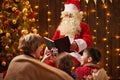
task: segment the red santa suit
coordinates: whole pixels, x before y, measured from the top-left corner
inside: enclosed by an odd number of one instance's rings
[[[82,22],[80,23],[81,31],[79,34],[75,35],[74,40],[69,42],[73,43],[71,42],[75,41],[76,41],[76,42],[78,46],[77,52],[79,52],[86,48],[87,47],[91,46],[92,44],[92,37],[90,33],[90,29],[89,25],[84,22]],[[60,30],[56,30],[54,35],[52,39],[55,40],[59,38],[61,38],[65,36],[66,35],[61,35]]]

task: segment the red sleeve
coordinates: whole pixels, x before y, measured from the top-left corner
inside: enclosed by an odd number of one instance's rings
[[[45,63],[53,67],[55,67],[55,63],[54,63],[49,60],[48,59]]]
[[[92,45],[92,36],[90,30],[90,26],[84,22],[81,22],[81,27],[82,31],[81,29],[81,35],[80,35],[83,40],[86,41],[88,47]]]
[[[81,68],[83,67],[78,67],[75,71],[76,74],[78,78],[82,78],[80,79],[84,78],[84,69]]]
[[[88,66],[84,66],[82,67],[78,67],[75,71],[76,74],[78,78],[85,79],[85,76],[91,75],[92,69],[92,68]]]
[[[52,40],[55,40],[59,38],[60,36],[60,31],[58,30],[56,30],[52,38]]]

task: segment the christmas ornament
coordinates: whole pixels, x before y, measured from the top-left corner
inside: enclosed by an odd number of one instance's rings
[[[6,16],[2,15],[2,19],[5,20],[6,18]]]
[[[27,8],[23,8],[22,12],[25,13],[29,10]]]
[[[7,32],[6,35],[7,39],[8,38],[10,37],[10,33]]]
[[[36,29],[34,29],[32,30],[34,34],[37,34],[38,32],[38,30]]]
[[[0,34],[4,33],[3,32],[2,28],[1,30],[0,28]]]
[[[23,16],[23,17],[24,22],[27,18],[26,16]]]
[[[4,24],[4,26],[7,26],[5,27],[9,26],[9,21],[5,21]]]
[[[8,41],[10,44],[12,40],[10,39],[8,39]]]
[[[2,61],[1,65],[4,66],[6,66],[6,61]]]
[[[18,22],[14,19],[13,21],[12,19],[12,23],[15,24]]]
[[[5,49],[8,50],[9,48],[8,44],[7,46],[6,44]]]
[[[31,22],[35,22],[35,18],[32,18]]]
[[[21,33],[22,34],[24,35],[28,34],[28,30],[22,30]]]
[[[14,12],[17,16],[20,12],[19,10],[15,10]]]
[[[18,8],[14,7],[13,6],[12,11],[14,11]]]
[[[29,1],[26,1],[25,4],[28,5],[29,5]]]

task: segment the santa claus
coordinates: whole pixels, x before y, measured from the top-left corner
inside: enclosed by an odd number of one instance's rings
[[[55,40],[59,38],[61,38],[65,36],[69,36],[69,37],[71,44],[70,50],[73,51],[81,52],[81,51],[87,47],[91,46],[92,42],[92,37],[90,33],[90,29],[89,25],[84,22],[82,22],[83,14],[82,10],[81,12],[80,9],[80,4],[79,0],[67,0],[65,4],[65,8],[63,12],[61,14],[61,19],[62,19],[57,29],[56,30],[52,39]]]
[[[75,61],[75,65],[78,65],[80,61],[80,55],[77,53],[79,53],[87,47],[91,46],[92,44],[92,37],[90,32],[90,28],[89,25],[84,22],[82,22],[83,14],[83,13],[80,9],[80,1],[78,0],[67,0],[65,4],[65,8],[64,11],[61,12],[61,21],[52,38],[54,40],[67,36],[68,36],[71,44],[70,49],[70,51],[72,51],[71,55],[75,58],[74,61]],[[47,61],[46,63],[50,65],[52,65],[51,62]]]

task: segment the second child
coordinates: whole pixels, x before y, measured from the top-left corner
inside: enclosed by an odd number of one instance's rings
[[[83,55],[81,57],[81,66],[77,68],[76,68],[75,72],[78,78],[82,79],[83,80],[108,80],[107,77],[106,71],[97,64],[101,59],[101,54],[99,50],[95,48],[87,48],[83,51]]]

